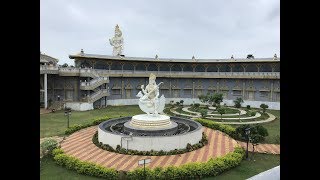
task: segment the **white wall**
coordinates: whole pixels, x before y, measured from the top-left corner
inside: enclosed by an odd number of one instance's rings
[[[162,150],[164,151],[168,151],[176,149],[184,149],[189,142],[192,145],[197,143],[201,140],[202,136],[203,129],[201,128],[202,129],[185,134],[178,135],[174,136],[159,136],[139,137],[141,136],[131,138],[133,139],[128,141],[128,149],[136,150],[141,151],[149,151],[153,150],[158,151]],[[99,128],[98,131],[98,140],[104,144],[108,144],[115,149],[117,145],[121,145],[121,137],[128,137],[118,134],[113,134],[109,132],[104,131]],[[127,141],[123,139],[122,146],[123,148],[127,148]]]
[[[280,102],[254,101],[250,101],[244,100],[244,103],[241,105],[244,107],[248,105],[249,105],[254,108],[260,108],[260,105],[263,103],[268,105],[269,107],[268,109],[280,110]],[[115,99],[113,100],[107,100],[107,105],[115,106],[130,105],[138,105],[138,99]],[[172,100],[175,102],[177,102],[181,100],[184,100],[184,105],[189,105],[195,103],[201,103],[199,99],[197,98],[191,99],[193,98],[166,98],[166,104],[169,104]],[[226,103],[228,107],[229,106],[233,106],[234,105],[233,100],[224,100],[222,104]]]
[[[84,111],[91,110],[95,109],[93,107],[93,103],[81,102],[66,102],[65,107],[68,107],[72,109],[72,110],[79,111]]]

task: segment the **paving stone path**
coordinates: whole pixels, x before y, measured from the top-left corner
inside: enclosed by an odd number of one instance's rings
[[[255,147],[255,151],[254,152],[264,153],[271,154],[280,154],[280,145],[278,144],[260,144]],[[248,145],[244,142],[242,142],[238,141],[239,144],[246,149],[246,145]],[[249,143],[248,149],[251,153],[253,150],[253,148],[251,144]]]
[[[65,153],[69,155],[77,158],[83,161],[92,162],[101,165],[105,167],[114,168],[118,170],[128,171],[134,169],[138,167],[138,160],[140,160],[148,157],[152,159],[152,162],[146,166],[151,168],[160,167],[165,167],[170,165],[177,166],[191,162],[205,162],[213,157],[217,157],[222,156],[228,153],[233,151],[235,147],[239,145],[236,141],[227,135],[219,131],[214,130],[207,128],[202,128],[208,137],[208,144],[201,148],[194,151],[183,154],[178,155],[158,156],[149,156],[127,155],[110,152],[101,149],[96,146],[92,143],[92,138],[94,134],[97,130],[97,126],[87,128],[74,133],[68,137],[61,143],[61,147]]]
[[[236,141],[224,133],[204,127],[203,129],[208,137],[208,144],[205,146],[197,150],[183,154],[178,155],[158,156],[150,156],[128,155],[120,154],[100,149],[92,143],[92,137],[97,130],[97,126],[93,126],[74,133],[61,142],[61,147],[66,154],[77,158],[83,161],[91,162],[106,167],[124,171],[132,170],[138,168],[138,160],[146,158],[152,158],[151,164],[145,165],[150,168],[161,167],[165,167],[170,165],[177,166],[191,162],[205,162],[211,158],[222,156],[233,151],[236,146],[240,145],[246,148],[246,143]],[[280,145],[270,144],[261,144],[255,147],[255,152],[276,154],[280,154]],[[249,145],[249,151],[252,151],[252,146]]]

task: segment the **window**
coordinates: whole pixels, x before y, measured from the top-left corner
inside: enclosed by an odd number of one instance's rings
[[[113,89],[112,92],[113,95],[121,95],[121,89]]]
[[[236,96],[241,96],[242,95],[241,92],[243,91],[239,90],[233,90],[233,95]]]

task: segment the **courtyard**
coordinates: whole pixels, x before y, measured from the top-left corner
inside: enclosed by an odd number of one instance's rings
[[[137,161],[146,158],[151,158],[151,163],[146,165],[147,168],[153,169],[157,167],[165,168],[171,166],[178,166],[196,162],[205,162],[212,158],[221,157],[233,151],[236,146],[246,147],[246,143],[241,141],[235,140],[226,134],[220,131],[204,127],[204,131],[208,138],[208,144],[196,150],[182,154],[157,156],[135,155],[121,154],[107,151],[98,147],[93,143],[92,138],[94,134],[97,130],[97,126],[92,126],[76,131],[70,135],[65,134],[67,127],[67,120],[63,110],[52,113],[40,114],[41,120],[40,126],[41,128],[41,140],[53,137],[57,139],[61,144],[61,148],[65,154],[83,161],[89,162],[100,165],[107,168],[113,168],[120,172],[127,172],[139,168]],[[238,166],[219,175],[215,178],[221,179],[228,178],[232,179],[247,178],[276,166],[280,163],[280,143],[277,139],[280,133],[280,110],[267,110],[267,112],[273,114],[276,118],[271,122],[262,124],[268,130],[269,134],[262,143],[255,147],[255,153],[248,156],[252,158],[250,161],[244,160]],[[78,125],[83,125],[92,123],[97,119],[101,117],[116,118],[136,115],[143,113],[136,104],[131,106],[109,106],[105,108],[82,112],[72,111],[70,118],[70,127]],[[68,176],[72,179],[96,179],[98,178],[82,175],[55,164],[53,159],[48,157],[44,157],[41,163],[41,178],[45,179],[55,173],[62,175]],[[166,108],[171,109],[176,108],[166,104]],[[235,128],[241,125],[229,125]],[[252,147],[249,145],[249,151],[252,151]],[[245,110],[245,108],[239,108],[239,110]],[[55,178],[59,179],[59,175]]]

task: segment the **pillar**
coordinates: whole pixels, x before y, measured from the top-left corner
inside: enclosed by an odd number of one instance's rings
[[[45,72],[44,77],[44,105],[46,110],[48,107],[47,101],[48,103],[47,98],[47,75]]]
[[[273,80],[271,80],[271,86],[270,97],[270,101],[273,101],[273,91],[274,87],[273,89],[274,83],[273,85]]]
[[[192,92],[192,96],[194,99],[194,94],[195,84],[194,80],[191,81],[193,81]]]

